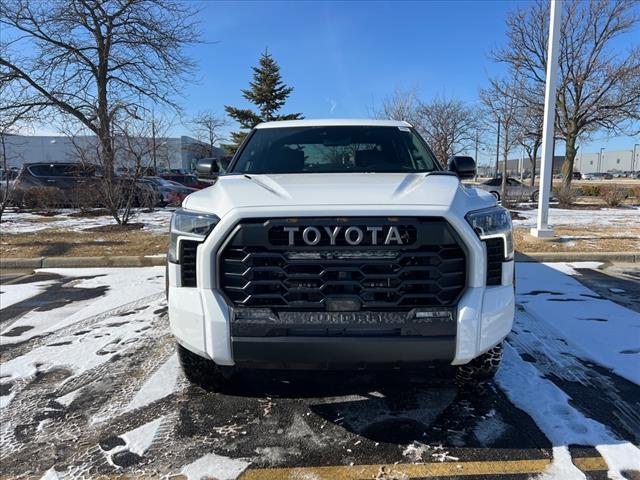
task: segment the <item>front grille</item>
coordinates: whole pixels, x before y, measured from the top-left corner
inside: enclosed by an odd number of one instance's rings
[[[504,240],[501,238],[494,238],[485,240],[487,252],[487,268],[486,285],[502,285],[502,264],[504,260]]]
[[[440,218],[401,218],[305,219],[257,220],[243,222],[237,228],[221,253],[219,261],[219,280],[221,289],[235,306],[240,306],[300,310],[361,310],[409,309],[417,307],[455,305],[467,282],[465,253],[454,232],[446,221]],[[320,228],[337,222],[364,227],[368,225],[396,225],[403,239],[403,245],[376,245],[346,246],[338,242],[333,246],[319,244],[312,247],[305,245],[288,246],[288,240],[279,235],[283,225],[314,225]]]
[[[189,240],[182,240],[180,243],[180,254],[179,259],[181,267],[181,283],[182,287],[197,287],[196,278],[196,258],[197,248],[200,243],[201,242]]]

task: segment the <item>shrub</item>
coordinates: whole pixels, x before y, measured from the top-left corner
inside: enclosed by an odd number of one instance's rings
[[[618,184],[614,184],[610,185],[604,186],[601,189],[601,197],[609,207],[618,207],[624,203],[625,199],[629,196],[629,192],[628,188]]]
[[[66,201],[64,192],[58,188],[54,187],[30,187],[24,192],[23,201],[27,208],[32,209],[42,210],[46,212],[54,210],[62,207],[65,205]]]
[[[67,201],[69,205],[80,210],[83,213],[100,205],[100,193],[94,184],[90,186],[79,186],[71,189],[65,192]]]
[[[578,196],[577,190],[565,187],[566,186],[561,186],[554,189],[554,195],[557,199],[561,207],[567,207],[572,205],[576,200]]]
[[[584,185],[579,188],[581,196],[596,196],[594,197],[600,196],[601,192],[601,186],[599,185]]]

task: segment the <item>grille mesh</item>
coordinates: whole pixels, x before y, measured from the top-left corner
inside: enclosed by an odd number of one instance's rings
[[[291,247],[282,245],[280,238],[272,238],[272,221],[265,220],[263,224],[255,221],[240,226],[220,255],[220,286],[232,303],[239,306],[293,309],[326,310],[338,305],[367,309],[409,309],[422,306],[447,306],[455,304],[466,284],[466,264],[464,251],[456,241],[448,224],[442,219],[414,219],[397,219],[400,232],[410,232],[411,246],[399,248],[398,246],[349,248],[342,246]],[[304,219],[307,224],[314,225],[314,219]]]
[[[197,248],[200,242],[189,240],[184,240],[180,242],[180,256],[179,256],[181,268],[181,281],[183,287],[197,287],[196,278],[196,258]]]
[[[486,285],[501,285],[502,281],[502,263],[504,260],[504,242],[502,238],[495,238],[491,239],[485,240],[487,251],[487,270]]]

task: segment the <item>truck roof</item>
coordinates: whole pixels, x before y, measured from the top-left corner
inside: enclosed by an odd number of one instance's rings
[[[404,121],[369,119],[305,119],[303,120],[296,120],[276,121],[260,123],[255,127],[256,129],[273,128],[300,127],[340,126],[370,126],[393,127],[411,127],[410,123]]]

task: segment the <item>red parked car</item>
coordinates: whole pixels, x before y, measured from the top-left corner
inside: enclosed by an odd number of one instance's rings
[[[164,173],[159,175],[162,178],[176,182],[187,187],[199,190],[200,189],[207,188],[213,184],[205,182],[199,180],[195,175],[174,173]]]

